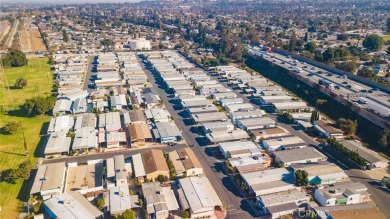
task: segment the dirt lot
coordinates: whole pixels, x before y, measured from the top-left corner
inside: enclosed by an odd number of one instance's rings
[[[38,29],[39,28],[35,25],[32,25],[30,32],[30,34],[32,38],[32,49],[35,51],[46,51],[46,47]]]
[[[22,46],[21,47],[22,51],[27,52],[46,51],[46,47],[40,34],[37,26],[31,23],[31,20],[25,20],[24,23],[23,28],[20,32],[21,36],[21,42]]]
[[[30,36],[28,30],[26,22],[25,24],[24,22],[22,30],[20,32],[21,39],[20,42],[21,45],[20,46],[21,50],[27,52],[30,50]]]

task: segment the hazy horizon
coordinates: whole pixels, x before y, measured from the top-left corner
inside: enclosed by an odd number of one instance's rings
[[[154,1],[152,0],[75,0],[57,1],[53,2],[52,0],[7,0],[0,3],[0,5],[5,4],[49,4],[53,5],[66,4],[76,4],[95,3],[135,3],[143,1]]]

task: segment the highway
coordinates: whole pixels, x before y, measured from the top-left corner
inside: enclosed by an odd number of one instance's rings
[[[223,171],[221,167],[223,164],[212,156],[208,154],[209,149],[203,144],[204,140],[204,136],[199,135],[193,128],[191,125],[186,124],[186,120],[181,110],[174,110],[174,100],[172,100],[171,95],[166,92],[167,87],[157,73],[153,73],[146,68],[140,58],[139,61],[149,80],[152,84],[163,101],[166,108],[174,118],[175,123],[182,132],[182,136],[191,147],[203,167],[205,174],[210,181],[222,202],[227,206],[227,218],[253,218],[253,209],[249,206],[249,202],[241,196],[241,193],[229,177]]]
[[[314,66],[274,52],[268,53],[264,51],[259,51],[263,58],[266,60],[284,68],[293,71],[295,67],[302,69],[298,74],[311,81],[314,83],[318,83],[319,79],[325,79],[333,83],[336,88],[332,91],[335,93],[342,96],[343,98],[347,99],[349,94],[355,94],[364,95],[370,101],[376,102],[380,104],[390,108],[390,95],[387,93],[380,90],[377,91],[373,90],[375,88],[360,83],[348,78],[335,74],[323,69]],[[358,102],[358,97],[351,97],[350,100],[360,107],[367,109],[366,105]],[[387,119],[383,115],[382,118]],[[373,112],[372,110],[369,111]]]

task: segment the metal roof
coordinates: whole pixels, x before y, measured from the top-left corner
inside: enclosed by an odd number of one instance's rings
[[[85,127],[78,129],[75,133],[75,137],[73,141],[72,149],[74,150],[79,149],[85,149],[96,148],[97,146],[97,131],[92,127]]]
[[[31,189],[30,194],[34,194],[43,191],[58,189],[62,189],[64,181],[66,168],[65,162],[58,162],[60,163],[56,163],[44,165],[39,166],[33,185]]]
[[[123,185],[123,186],[112,187],[109,189],[110,211],[111,214],[120,214],[127,210],[132,208],[130,198],[129,189],[127,185]]]
[[[136,155],[132,155],[133,166],[134,170],[135,177],[139,177],[146,176],[146,174],[141,154],[134,154]]]
[[[76,191],[74,192],[64,193],[60,195],[54,197],[45,201],[44,204],[57,218],[76,219],[96,218],[101,216],[104,214],[100,211],[82,195]]]
[[[69,137],[67,137],[67,131],[60,131],[58,132],[54,132],[50,134],[47,142],[46,145],[44,153],[46,155],[53,154],[57,154],[67,152],[69,152],[69,150],[71,143],[71,138]]]
[[[170,122],[158,122],[160,123],[155,123],[158,131],[161,138],[174,137],[180,136],[181,135],[180,132],[175,124]]]
[[[201,176],[203,177],[190,177],[178,180],[188,203],[192,211],[196,211],[197,209],[213,207],[222,205],[222,203],[211,184],[207,177]]]

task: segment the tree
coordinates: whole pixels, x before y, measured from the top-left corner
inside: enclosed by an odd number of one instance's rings
[[[16,81],[14,85],[16,87],[20,89],[21,89],[27,86],[27,80],[25,78],[19,77]]]
[[[345,61],[347,62],[337,63],[336,64],[336,68],[349,72],[354,73],[356,71],[357,67],[357,65],[355,61]]]
[[[136,219],[136,217],[134,211],[133,211],[129,209],[125,210],[119,217],[118,215],[118,219]]]
[[[17,169],[12,169],[9,173],[7,177],[7,180],[12,182],[13,181],[17,179],[21,178],[25,180],[28,180],[30,175],[30,172],[33,166],[33,165],[29,159],[19,165]]]
[[[337,36],[337,40],[346,41],[350,38],[349,37],[347,34],[340,34],[338,35]]]
[[[316,27],[314,26],[312,26],[308,28],[308,32],[312,32],[310,33],[316,32]]]
[[[367,67],[362,67],[364,68],[359,69],[357,73],[359,76],[367,78],[373,78],[375,75],[374,71]]]
[[[343,130],[344,134],[347,135],[354,135],[356,131],[357,126],[357,122],[355,119],[355,121],[348,119],[343,118],[339,118],[336,123],[337,127]]]
[[[315,109],[312,113],[310,122],[312,123],[319,120],[319,116],[320,116],[318,111],[316,110]]]
[[[9,67],[19,67],[24,66],[28,64],[28,61],[25,54],[22,51],[18,50],[9,50],[2,60],[4,66]]]
[[[387,27],[387,32],[390,33],[390,17],[388,18],[387,19],[386,25]]]
[[[161,183],[165,182],[164,181],[164,176],[160,174],[160,175],[157,176],[157,181],[159,181]]]
[[[316,51],[317,47],[316,43],[312,41],[313,42],[310,42],[304,45],[306,46],[304,46],[305,50],[306,50],[312,53],[314,53]]]
[[[180,213],[182,218],[187,219],[185,218],[189,218],[189,216],[190,216],[188,211],[184,210],[181,210]]]
[[[304,41],[307,42],[308,42],[308,32],[306,32],[304,37]]]
[[[64,42],[68,42],[69,40],[68,35],[66,30],[63,30],[62,32],[63,40]]]
[[[316,105],[317,107],[322,105],[328,102],[327,101],[326,99],[325,99],[317,99],[316,101]]]
[[[299,186],[307,186],[309,182],[308,179],[308,173],[304,170],[297,170],[295,173],[295,184]]]
[[[21,126],[21,124],[13,121],[9,122],[3,127],[3,132],[6,134],[14,134]]]
[[[383,38],[376,34],[370,34],[372,35],[368,35],[365,40],[364,39],[362,46],[372,51],[376,51],[381,50],[385,43]]]
[[[386,128],[385,128],[382,133],[381,137],[378,142],[378,143],[382,148],[386,148],[388,145],[388,140],[390,133],[390,131]]]
[[[101,40],[100,44],[104,47],[104,51],[105,53],[106,49],[110,49],[108,48],[113,44],[112,40],[108,39],[104,39],[102,40]]]
[[[102,197],[100,197],[97,201],[97,206],[101,211],[105,206],[105,199]]]
[[[140,198],[138,201],[139,201],[139,205],[142,209],[143,207],[143,199]]]
[[[32,113],[32,115],[40,115],[46,113],[51,110],[54,106],[56,101],[54,97],[50,96],[46,97],[35,97],[26,100],[23,106],[26,111],[30,114]]]

